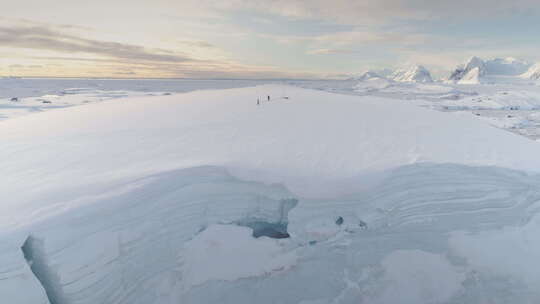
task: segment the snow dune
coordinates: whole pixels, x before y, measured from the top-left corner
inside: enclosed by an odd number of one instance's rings
[[[384,285],[385,276],[362,271],[377,264],[410,303],[450,300],[465,278],[466,266],[451,266],[444,256],[451,250],[440,244],[450,232],[462,229],[498,229],[503,225],[517,225],[538,200],[536,173],[540,171],[540,144],[489,126],[468,116],[433,111],[398,101],[374,97],[345,96],[287,86],[267,85],[249,88],[193,92],[178,95],[121,99],[40,113],[0,122],[0,190],[4,197],[0,205],[0,294],[16,303],[174,303],[180,299],[189,303],[210,303],[212,296],[235,290],[223,303],[250,302],[240,291],[253,284],[260,284],[255,298],[268,302],[299,303],[304,295],[313,300],[345,299],[355,290],[368,302],[370,295],[388,304],[401,297],[373,287]],[[230,251],[221,241],[229,234],[234,235],[242,255],[258,254],[249,267],[233,270],[225,268],[203,273],[189,269],[183,264],[199,254],[213,263],[212,246]],[[428,275],[429,281],[437,279],[437,269],[451,274],[441,295],[434,284],[426,287],[433,296],[423,297],[425,290],[412,291],[399,274],[403,257],[417,261],[428,259],[433,266]],[[277,227],[288,227],[293,238],[284,240],[244,238],[246,229]],[[364,263],[354,257],[366,244],[376,244],[378,239],[388,239],[390,246],[372,246]],[[300,291],[302,279],[327,275],[329,279],[313,283],[309,295]],[[287,283],[292,293],[276,295],[276,286]],[[369,279],[370,291],[351,288]],[[353,278],[344,272],[349,268],[367,276]],[[343,215],[345,223],[336,228],[335,217]],[[408,233],[414,244],[407,244],[402,233]],[[243,230],[218,225],[241,225]],[[242,279],[263,276],[265,281]],[[415,246],[420,251],[401,251]],[[425,244],[417,241],[428,234]],[[414,273],[414,265],[404,270]],[[502,168],[470,167],[495,166]]]

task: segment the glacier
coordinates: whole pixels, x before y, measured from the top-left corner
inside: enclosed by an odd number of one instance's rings
[[[419,102],[406,102],[383,96],[344,95],[293,86],[273,84],[222,90],[208,90],[160,96],[136,96],[69,107],[7,119],[0,122],[0,191],[5,195],[0,206],[0,296],[15,304],[151,303],[405,303],[527,303],[539,301],[540,274],[532,265],[537,252],[538,216],[540,197],[540,145],[527,138],[496,128],[471,115],[434,110]],[[452,94],[455,89],[438,85],[414,84],[417,94]],[[412,88],[412,84],[392,85],[381,90]],[[258,105],[255,101],[269,95],[273,98]]]

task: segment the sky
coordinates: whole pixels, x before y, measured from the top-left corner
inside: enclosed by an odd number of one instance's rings
[[[396,69],[418,64],[425,66],[438,76],[444,76],[458,64],[473,56],[486,58],[515,57],[533,62],[540,61],[540,3],[536,0],[454,0],[450,1],[434,0],[178,0],[1,0],[0,21],[0,76],[155,78],[340,78],[361,73],[369,69]]]

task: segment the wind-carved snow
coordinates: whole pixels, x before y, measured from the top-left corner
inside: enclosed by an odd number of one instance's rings
[[[282,201],[292,196],[285,188],[276,185],[270,186],[252,182],[244,182],[234,178],[220,168],[202,167],[170,172],[150,177],[137,182],[137,187],[121,194],[112,194],[105,198],[101,197],[65,215],[59,215],[33,228],[32,236],[28,238],[23,247],[32,270],[47,292],[51,304],[92,303],[157,303],[159,286],[175,277],[174,267],[178,262],[178,256],[186,241],[204,229],[218,223],[234,223],[255,218],[274,224],[287,222],[287,209]],[[241,272],[239,276],[250,275],[259,275],[293,262],[293,255],[289,254],[282,260],[270,259],[268,266],[260,265],[265,272],[251,271]],[[248,244],[252,239],[254,245],[260,244],[258,254],[267,249],[271,249],[270,255],[275,253],[272,241],[252,238],[250,229],[238,227],[250,237],[244,237],[242,244]],[[17,277],[8,277],[0,285],[4,286]],[[9,297],[18,290],[11,290],[1,295]],[[20,288],[29,288],[31,285],[21,285]],[[261,255],[257,261],[266,260]],[[174,294],[173,290],[168,290],[167,294]]]

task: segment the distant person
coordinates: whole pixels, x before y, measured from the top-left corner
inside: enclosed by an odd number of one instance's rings
[[[260,100],[261,99],[257,98],[257,105],[260,105]]]
[[[268,95],[267,98],[268,101],[270,101],[270,95]]]

